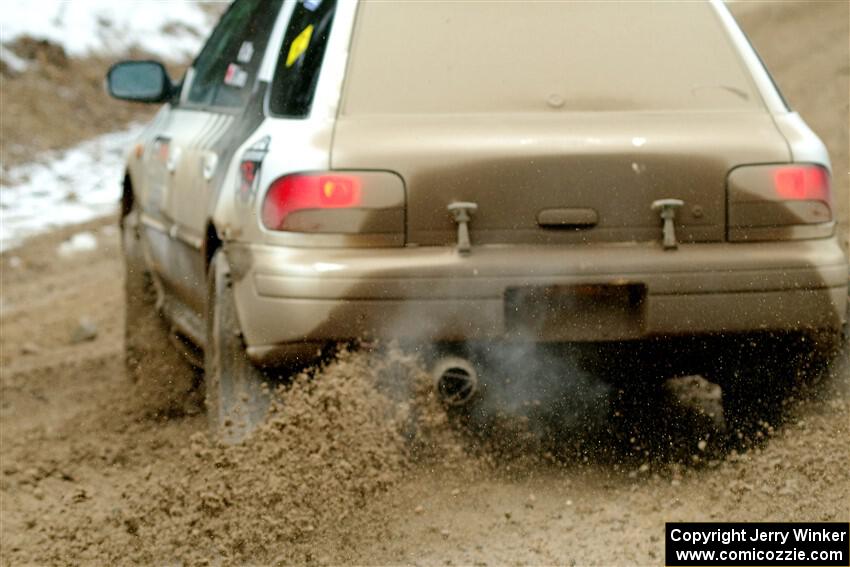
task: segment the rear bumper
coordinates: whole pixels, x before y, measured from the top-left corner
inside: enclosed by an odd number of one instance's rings
[[[848,265],[836,238],[819,240],[775,243],[727,243],[682,245],[677,251],[664,251],[655,243],[569,247],[539,246],[487,246],[474,249],[470,256],[460,256],[451,248],[437,247],[368,249],[313,249],[229,244],[227,250],[233,269],[237,309],[251,357],[261,361],[286,344],[309,342],[317,343],[358,338],[392,338],[431,341],[527,338],[538,340],[612,340],[766,330],[791,330],[837,328],[843,324],[847,307]],[[505,299],[510,290],[547,286],[627,285],[640,287],[645,295],[626,317],[603,315],[573,326],[570,315],[559,314],[564,325],[531,330],[513,328]]]

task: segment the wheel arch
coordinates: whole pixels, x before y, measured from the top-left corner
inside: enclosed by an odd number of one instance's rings
[[[222,247],[223,242],[219,234],[219,232],[213,219],[208,219],[204,233],[204,236],[201,250],[204,262],[205,273],[208,273],[213,256],[218,249]]]
[[[122,193],[120,203],[120,211],[119,224],[123,229],[124,220],[132,210],[135,204],[135,196],[130,172],[126,169],[122,183]]]

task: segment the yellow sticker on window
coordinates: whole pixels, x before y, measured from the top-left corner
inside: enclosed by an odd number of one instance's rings
[[[313,24],[307,26],[304,30],[295,37],[290,46],[286,61],[286,67],[288,68],[292,66],[307,49],[313,32]]]

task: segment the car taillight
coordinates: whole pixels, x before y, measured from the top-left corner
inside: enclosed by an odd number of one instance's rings
[[[727,180],[728,202],[728,223],[729,241],[776,240],[830,237],[834,230],[833,207],[829,173],[823,166],[812,164],[784,164],[744,166],[731,170]]]
[[[332,234],[395,234],[403,238],[404,226],[404,183],[396,173],[379,171],[330,171],[321,172],[293,173],[276,179],[269,187],[262,202],[261,218],[264,228],[274,231]]]
[[[350,175],[306,174],[294,174],[282,177],[273,182],[268,191],[263,202],[262,219],[264,226],[271,230],[285,230],[286,221],[288,216],[298,211],[353,207],[360,205],[360,181],[356,176]]]
[[[829,177],[827,171],[820,166],[802,165],[787,166],[779,167],[773,173],[774,186],[777,195],[780,199],[792,201],[797,200],[806,200],[819,201],[829,205],[831,199]]]

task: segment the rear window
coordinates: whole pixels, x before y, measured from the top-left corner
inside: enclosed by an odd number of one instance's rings
[[[296,4],[285,33],[272,86],[270,101],[270,110],[276,115],[297,118],[306,117],[310,111],[336,9],[336,0],[301,0]]]
[[[366,1],[359,8],[342,110],[343,114],[450,113],[575,111],[742,110],[764,106],[711,5],[703,3],[635,2],[390,2]]]

